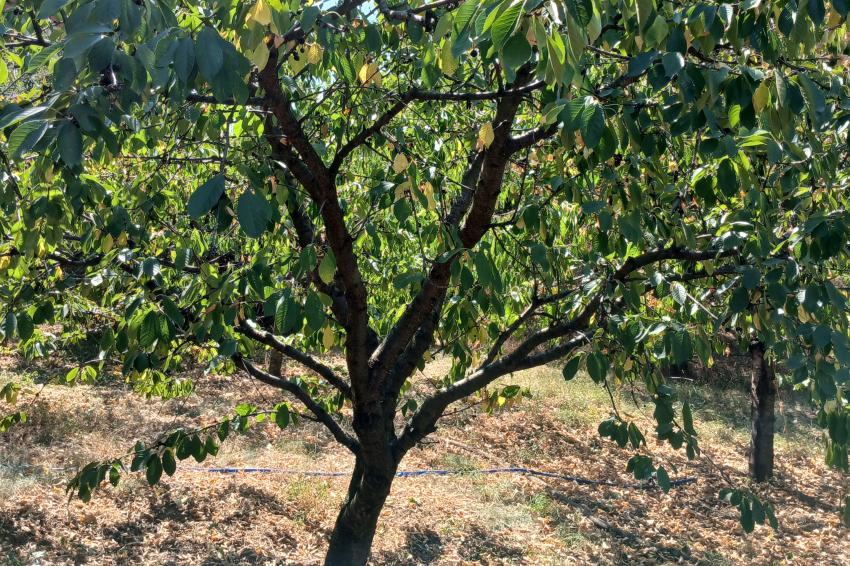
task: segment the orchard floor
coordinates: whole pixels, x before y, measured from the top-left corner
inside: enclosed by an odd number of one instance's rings
[[[850,489],[847,478],[824,468],[819,434],[806,407],[786,397],[782,403],[777,446],[777,479],[758,491],[776,506],[780,530],[759,526],[748,536],[738,526],[736,510],[719,501],[716,493],[731,482],[745,486],[748,414],[745,390],[681,387],[694,406],[704,455],[695,462],[649,439],[649,449],[680,477],[697,477],[697,482],[670,491],[577,485],[567,481],[478,472],[491,467],[518,466],[626,484],[633,483],[624,466],[633,453],[597,436],[596,427],[611,412],[607,393],[583,377],[565,384],[557,367],[521,373],[506,382],[528,386],[534,396],[490,416],[476,408],[460,411],[446,420],[428,444],[411,452],[401,469],[452,469],[460,475],[397,478],[383,513],[374,546],[373,564],[850,564],[850,532],[839,525],[839,496]],[[239,377],[198,377],[196,394],[185,400],[147,401],[119,385],[83,386],[46,385],[30,408],[29,422],[0,436],[0,564],[319,564],[346,485],[346,479],[280,474],[214,474],[179,466],[176,474],[150,489],[139,474],[126,474],[117,488],[101,489],[88,505],[65,496],[64,483],[79,465],[125,452],[137,438],[150,439],[179,425],[196,426],[218,420],[242,400],[271,407],[278,393]],[[348,471],[353,459],[316,425],[304,422],[284,431],[263,424],[224,443],[218,456],[192,466],[256,466],[301,470]],[[7,355],[0,363],[0,385],[13,378],[25,383],[20,403],[26,404],[52,369],[27,367]],[[619,409],[640,424],[651,439],[651,407],[624,392]],[[435,376],[446,368],[437,361],[425,370]],[[0,415],[10,409],[0,402]]]

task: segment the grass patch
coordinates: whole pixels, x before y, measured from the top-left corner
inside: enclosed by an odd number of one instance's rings
[[[479,467],[474,460],[462,454],[447,452],[441,457],[441,465],[446,469],[458,473],[469,474],[473,474],[479,470]]]
[[[576,548],[590,541],[579,531],[579,515],[566,510],[566,508],[542,492],[536,494],[529,499],[526,505],[537,516],[548,519],[555,529],[557,537],[564,543],[567,548]]]
[[[314,518],[323,514],[323,507],[333,506],[333,498],[329,497],[330,491],[328,482],[304,477],[299,477],[285,485],[283,489],[283,497],[293,504],[293,519],[297,522],[304,524],[311,522]]]

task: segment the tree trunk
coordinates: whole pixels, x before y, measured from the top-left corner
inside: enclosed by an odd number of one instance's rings
[[[350,482],[347,499],[341,509],[336,521],[325,560],[325,566],[361,566],[366,564],[369,558],[379,516],[388,495],[396,469],[371,469],[358,459]]]
[[[268,354],[268,372],[273,375],[278,377],[282,375],[283,359],[283,354],[279,351],[275,349],[271,349]]]
[[[764,344],[759,341],[755,341],[750,344],[751,370],[751,390],[750,394],[751,408],[751,442],[749,460],[749,470],[751,478],[759,483],[773,476],[774,450],[775,412],[774,407],[777,387],[773,370],[765,360],[765,351]]]

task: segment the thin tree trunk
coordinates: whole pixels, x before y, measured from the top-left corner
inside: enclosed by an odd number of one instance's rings
[[[325,566],[361,566],[366,564],[369,558],[379,516],[390,490],[395,470],[371,470],[358,459],[349,485],[348,496],[337,518],[331,538],[328,551],[324,562]]]
[[[750,394],[751,408],[751,442],[749,458],[749,470],[751,478],[759,483],[773,476],[774,455],[775,401],[777,387],[773,370],[765,360],[765,348],[763,342],[755,341],[750,344],[751,370],[751,390]]]
[[[268,354],[268,372],[275,376],[282,376],[283,355],[279,350],[271,349]]]

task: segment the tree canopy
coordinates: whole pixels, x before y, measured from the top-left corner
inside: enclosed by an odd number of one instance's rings
[[[847,167],[850,47],[846,0],[746,0],[736,3],[575,0],[314,1],[22,0],[2,7],[0,67],[2,334],[29,356],[43,356],[96,330],[100,352],[67,375],[68,382],[95,380],[115,367],[144,395],[190,395],[180,369],[198,360],[217,372],[242,371],[288,394],[276,407],[239,406],[218,425],[136,444],[128,456],[153,484],[185,457],[215,454],[218,442],[264,415],[285,427],[300,415],[321,421],[357,458],[351,488],[332,539],[328,563],[364,562],[380,510],[402,456],[435,429],[446,407],[484,389],[491,409],[522,393],[517,386],[491,384],[514,371],[559,361],[568,380],[583,368],[603,388],[642,383],[655,406],[656,435],[694,458],[700,453],[691,410],[665,383],[663,368],[698,356],[708,366],[727,346],[717,335],[730,331],[743,343],[758,339],[784,371],[786,384],[810,392],[824,430],[828,463],[848,470],[850,347],[845,282],[850,221]],[[629,465],[635,476],[669,486],[669,473],[653,459],[642,432],[614,408],[599,433],[636,451]],[[126,461],[112,457],[84,468],[71,486],[84,499],[107,478],[117,483]],[[752,494],[736,490],[723,495],[739,507],[745,529],[773,517]],[[452,368],[440,383],[418,383],[417,369],[434,356],[449,356]],[[267,349],[280,353],[300,369],[286,377],[264,370],[260,354]],[[344,367],[330,366],[324,354],[337,347],[344,353]],[[20,411],[4,417],[2,428],[25,418]]]

